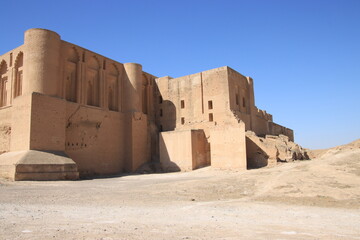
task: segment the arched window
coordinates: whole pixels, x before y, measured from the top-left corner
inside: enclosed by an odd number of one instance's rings
[[[78,68],[79,56],[75,48],[70,48],[67,53],[66,65],[65,76],[65,98],[67,101],[76,102],[77,100],[78,79],[77,75],[78,71]]]
[[[147,77],[144,73],[142,76],[142,112],[146,114],[148,113],[148,92],[149,84],[151,80],[147,78]]]
[[[0,107],[6,106],[7,104],[7,88],[8,80],[6,75],[8,70],[7,63],[3,60],[0,64]]]
[[[14,89],[13,94],[14,92],[14,98],[15,98],[22,95],[23,74],[23,54],[21,51],[17,56],[16,60],[15,61],[15,76]]]
[[[110,86],[108,89],[108,106],[109,110],[117,110],[114,102],[114,96],[112,87]]]
[[[93,89],[92,82],[88,81],[87,90],[87,105],[93,105]]]
[[[96,106],[100,106],[100,76],[99,72],[100,66],[99,62],[96,57],[91,57],[88,62],[87,65],[87,69],[86,80],[88,84],[87,85],[87,104],[89,105]]]
[[[119,72],[114,64],[110,64],[107,70],[106,78],[108,90],[107,92],[108,96],[108,106],[109,110],[116,111],[120,110],[119,109],[118,107],[119,91],[119,86],[118,81]]]

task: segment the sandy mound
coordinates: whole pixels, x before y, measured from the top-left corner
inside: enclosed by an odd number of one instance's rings
[[[331,154],[337,151],[343,151],[355,149],[360,149],[360,139],[358,139],[350,143],[343,145],[342,145],[327,149],[307,150],[309,155],[311,159],[318,158],[322,156],[327,153]]]
[[[172,199],[175,193],[178,199],[193,199],[196,201],[208,201],[241,199],[245,201],[271,201],[301,205],[310,205],[327,207],[360,208],[360,149],[341,148],[341,149],[329,151],[320,158],[308,161],[298,161],[290,163],[284,163],[271,168],[264,168],[242,172],[228,171],[219,171],[206,168],[192,172],[186,173],[179,173],[195,179],[184,181],[180,179],[171,183],[171,187],[162,184],[154,186],[152,190],[159,194],[165,199]]]

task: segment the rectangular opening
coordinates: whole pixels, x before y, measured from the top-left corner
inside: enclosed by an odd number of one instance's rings
[[[208,101],[208,109],[213,109],[213,103],[210,99],[210,101]]]
[[[163,100],[162,96],[159,96],[159,102],[160,104],[164,101]]]
[[[163,111],[164,110],[160,109],[160,113],[159,114],[161,118],[163,115]]]
[[[243,98],[243,107],[246,107],[245,98]]]
[[[163,130],[163,126],[161,124],[159,127],[159,131],[162,132]]]
[[[181,109],[184,109],[185,108],[185,104],[184,100],[181,100]]]
[[[10,68],[12,66],[13,58],[13,53],[10,53],[10,64],[9,62]]]
[[[239,105],[239,96],[240,95],[236,94],[236,99],[235,97],[236,103],[236,105]]]
[[[209,121],[212,122],[213,122],[213,113],[209,113]]]
[[[181,124],[184,125],[185,123],[185,118],[183,116],[181,119]]]

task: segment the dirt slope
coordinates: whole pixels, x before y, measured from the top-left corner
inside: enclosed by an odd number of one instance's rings
[[[338,146],[332,148],[324,149],[311,150],[307,149],[308,152],[311,159],[318,158],[322,156],[324,154],[328,152],[330,154],[336,151],[340,150],[344,151],[354,149],[360,149],[360,139],[358,139],[350,143]]]
[[[221,171],[208,168],[200,169],[192,172],[121,176],[110,178],[76,181],[38,182],[11,182],[0,179],[0,239],[34,239],[38,240],[53,239],[133,239],[137,240],[178,239],[327,239],[360,239],[360,148],[342,147],[329,150],[317,159],[284,163],[271,168],[265,168],[246,171]]]

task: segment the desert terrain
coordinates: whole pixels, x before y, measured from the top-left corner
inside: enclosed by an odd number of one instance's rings
[[[327,150],[310,151],[311,160],[281,163],[274,167],[240,171],[221,171],[209,167],[190,172],[129,175],[74,181],[59,181],[39,182],[31,181],[13,182],[0,178],[0,239],[131,239],[312,239],[360,239],[360,139],[352,143]]]

